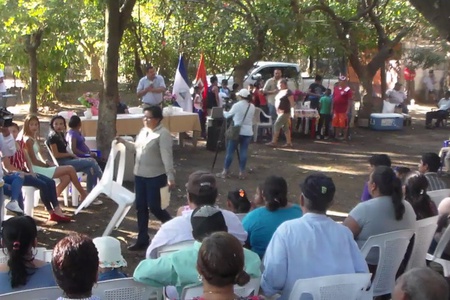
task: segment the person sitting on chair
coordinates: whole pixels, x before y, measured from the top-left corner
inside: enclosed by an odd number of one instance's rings
[[[433,127],[431,124],[433,119],[436,119],[435,127],[439,127],[442,122],[445,118],[447,118],[449,112],[448,111],[450,108],[450,91],[447,91],[445,94],[444,98],[443,98],[438,102],[437,107],[438,105],[438,110],[431,111],[426,113],[426,128],[428,129],[432,129]]]
[[[392,90],[388,90],[386,93],[387,99],[390,103],[395,104],[397,108],[398,107],[402,109],[402,113],[408,114],[408,109],[406,103],[405,105],[405,100],[408,98],[402,90],[402,86],[404,86],[399,82],[397,82]]]

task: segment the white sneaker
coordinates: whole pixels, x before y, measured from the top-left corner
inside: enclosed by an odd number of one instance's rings
[[[10,202],[5,205],[5,208],[10,211],[17,214],[24,214],[23,210],[19,207],[18,202],[15,200],[11,200]]]
[[[93,201],[92,204],[93,205],[102,205],[103,203],[103,201],[97,199]]]

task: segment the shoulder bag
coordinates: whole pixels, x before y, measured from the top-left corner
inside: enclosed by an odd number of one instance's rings
[[[225,136],[227,140],[232,141],[237,141],[239,138],[240,133],[241,125],[233,125],[235,124],[231,125],[227,128]],[[248,107],[242,120],[241,123],[242,124],[245,119],[251,104],[249,103]]]

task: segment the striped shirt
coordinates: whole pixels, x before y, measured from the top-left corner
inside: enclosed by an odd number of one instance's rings
[[[423,175],[427,178],[429,186],[428,187],[427,191],[432,191],[436,190],[447,189],[448,188],[446,183],[442,180],[436,172],[428,172]]]
[[[16,146],[16,151],[14,155],[9,157],[11,165],[12,165],[18,169],[23,171],[27,171],[24,150],[25,144],[23,140],[18,140]]]

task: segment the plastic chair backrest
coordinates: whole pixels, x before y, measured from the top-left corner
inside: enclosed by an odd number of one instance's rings
[[[313,300],[338,300],[343,299],[354,300],[359,299],[363,293],[370,285],[371,273],[357,273],[355,274],[343,274],[296,280],[290,295],[289,296],[289,300],[300,300],[303,294],[311,294]]]
[[[116,156],[119,154],[119,161],[116,180],[115,181],[120,185],[122,185],[124,176],[125,166],[125,161],[126,147],[122,143],[118,143],[114,140],[112,141],[111,150],[101,180],[106,185],[112,182],[114,178],[114,168]]]
[[[157,257],[163,256],[177,251],[184,248],[192,246],[194,244],[194,240],[188,240],[190,241],[185,241],[169,245],[166,245],[161,247],[157,249]]]
[[[441,236],[433,254],[433,256],[440,259],[447,246],[450,241],[450,226],[447,226],[447,227],[444,232]]]
[[[162,288],[157,288],[142,284],[143,283],[136,282],[131,278],[121,278],[123,279],[118,279],[103,281],[98,282],[92,289],[92,294],[98,297],[103,300],[114,300],[118,299],[123,300],[147,300],[151,298],[156,300],[162,299]]]
[[[255,110],[253,119],[252,124],[254,125],[260,123],[260,115],[262,110],[258,107],[255,107]]]
[[[396,105],[392,103],[388,102],[390,101],[383,100],[383,104],[382,113],[394,113]]]
[[[414,244],[406,269],[406,271],[413,268],[426,266],[426,255],[430,246],[432,240],[437,227],[437,223],[439,216],[431,217],[416,221],[416,225],[414,237]]]
[[[70,119],[74,113],[73,111],[60,111],[58,114],[58,116],[61,116],[66,119]]]
[[[35,256],[36,259],[43,260],[45,261],[46,256],[45,252],[48,251],[50,251],[45,248],[43,247],[37,247],[32,251],[36,253]],[[6,248],[0,248],[0,264],[6,264],[8,259],[7,250]],[[49,250],[51,251],[53,250]]]
[[[0,296],[1,300],[22,300],[26,299],[27,300],[53,300],[63,296],[63,291],[58,287],[46,287],[44,288],[38,288],[15,292],[4,294]]]
[[[251,295],[258,295],[259,293],[261,277],[256,278],[251,278],[249,282],[245,285],[241,287],[242,286],[234,285],[234,291],[237,296],[245,298]],[[183,288],[182,294],[180,299],[185,300],[190,300],[199,297],[203,294],[203,285],[193,284]]]
[[[448,197],[450,197],[450,189],[439,189],[441,190],[436,190],[427,192],[433,202],[435,203],[436,207],[439,207],[440,202],[445,198]]]
[[[56,165],[54,166],[59,166],[59,164],[50,147],[47,143],[46,141],[45,143],[44,143],[47,150],[52,160],[52,162]]]
[[[405,230],[400,230],[372,236],[368,239],[361,249],[363,256],[366,257],[372,248],[379,248],[379,258],[375,277],[372,282],[371,290],[373,291],[373,296],[383,295],[392,293],[395,283],[395,276],[404,257],[410,240],[414,233],[414,229],[407,229]]]
[[[139,107],[132,107],[128,108],[129,115],[130,114],[142,114],[143,112],[143,108]]]

